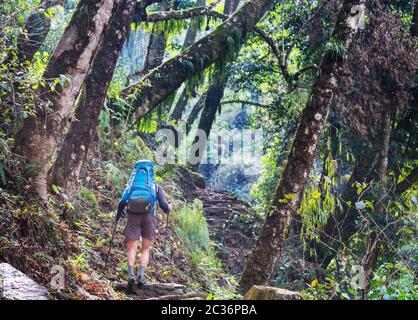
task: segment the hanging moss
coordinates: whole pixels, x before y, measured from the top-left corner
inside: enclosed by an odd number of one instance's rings
[[[241,38],[244,43],[247,39],[248,33],[247,25],[248,25],[246,20],[248,19],[244,16],[243,19],[241,32]]]
[[[234,40],[231,36],[227,36],[226,41],[226,43],[228,54],[229,55],[234,52],[235,52],[235,44]]]
[[[232,34],[232,36],[234,40],[236,47],[239,48],[239,46],[242,42],[242,32],[240,28],[236,27],[234,27]]]
[[[187,78],[191,78],[193,75],[195,71],[195,70],[194,66],[192,62],[188,60],[183,60],[182,63],[185,69]]]

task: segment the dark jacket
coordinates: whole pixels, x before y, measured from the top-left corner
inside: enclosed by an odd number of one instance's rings
[[[158,204],[163,211],[168,214],[171,210],[169,205],[165,197],[164,191],[162,187],[160,185],[156,184],[156,188],[157,200]]]

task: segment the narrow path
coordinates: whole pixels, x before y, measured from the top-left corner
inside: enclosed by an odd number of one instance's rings
[[[217,252],[225,267],[228,272],[234,275],[239,275],[243,268],[247,257],[251,250],[261,225],[261,218],[252,211],[250,204],[239,199],[229,192],[225,191],[198,189],[198,198],[202,200],[204,213],[208,224],[211,239],[219,245]]]

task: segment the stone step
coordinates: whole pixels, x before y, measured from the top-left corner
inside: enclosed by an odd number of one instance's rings
[[[177,295],[181,295],[186,294],[187,289],[184,285],[173,283],[156,283],[151,282],[139,287],[134,285],[132,294],[145,298],[150,298],[162,296]],[[114,286],[116,290],[121,291],[128,292],[127,283],[116,283]]]
[[[207,296],[207,294],[206,293],[196,292],[194,293],[189,293],[177,295],[169,295],[154,297],[146,299],[144,300],[205,300]]]

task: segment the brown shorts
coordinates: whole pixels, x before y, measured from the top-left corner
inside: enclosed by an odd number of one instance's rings
[[[132,213],[128,213],[127,217],[127,221],[124,233],[126,240],[139,240],[140,237],[150,239],[152,240],[156,238],[157,221],[155,215],[151,214]]]

